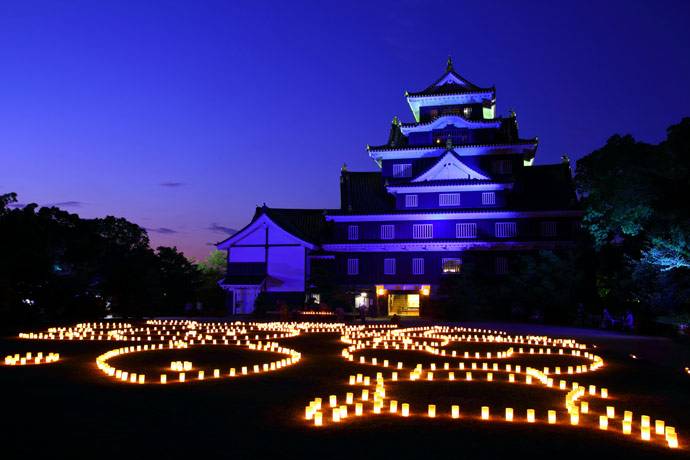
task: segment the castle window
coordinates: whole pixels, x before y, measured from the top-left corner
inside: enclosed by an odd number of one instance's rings
[[[495,205],[496,203],[495,196],[495,192],[483,192],[482,195],[482,205]]]
[[[347,261],[347,274],[350,275],[358,275],[359,273],[359,259],[355,258],[348,258]]]
[[[424,273],[424,258],[413,258],[412,261],[412,274],[417,275],[423,275]]]
[[[507,238],[516,236],[517,232],[516,227],[516,222],[499,222],[495,224],[495,236],[501,238]]]
[[[552,237],[557,235],[557,223],[555,222],[541,222],[540,227],[540,232],[541,236],[548,237]]]
[[[405,207],[417,207],[418,205],[418,195],[405,195]]]
[[[433,238],[433,224],[413,224],[413,239],[429,239]]]
[[[477,223],[456,223],[456,238],[477,238]]]
[[[470,107],[466,107],[463,109],[463,113],[465,117],[467,117],[471,116],[472,112],[472,108]]]
[[[349,225],[348,228],[348,240],[358,240],[359,238],[359,226],[357,225]]]
[[[394,225],[381,225],[380,228],[380,238],[383,239],[394,239],[395,235],[395,229]]]
[[[396,259],[394,258],[385,258],[384,261],[384,274],[387,275],[395,275],[396,273]]]
[[[507,274],[509,270],[509,266],[507,257],[503,256],[497,256],[495,260],[495,273],[498,275],[503,275]]]
[[[461,273],[462,260],[458,258],[442,258],[442,273]]]
[[[439,195],[439,206],[460,206],[460,193],[453,193],[447,194],[443,193]]]
[[[408,163],[404,164],[393,164],[393,177],[411,177],[412,173],[412,165]]]
[[[500,174],[512,174],[512,160],[508,159],[493,160],[493,169],[495,173]]]

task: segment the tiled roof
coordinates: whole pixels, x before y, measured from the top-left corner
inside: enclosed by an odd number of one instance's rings
[[[406,182],[393,185],[396,187],[409,187],[432,186],[455,185],[474,185],[497,184],[511,183],[506,181],[485,180],[477,179],[447,179],[445,180],[439,180],[416,182]]]
[[[516,141],[507,143],[497,143],[473,144],[453,145],[453,149],[481,147],[509,147],[515,145],[534,145],[538,144],[538,140],[536,139],[520,139]],[[367,146],[367,151],[385,151],[408,150],[420,150],[439,149],[445,147],[445,145],[435,144],[424,146],[415,145],[415,146],[392,147],[386,144],[387,145],[373,146]]]
[[[293,235],[303,240],[313,243],[318,243],[323,239],[325,227],[325,216],[330,210],[318,209],[298,209],[272,208],[264,206],[257,208],[253,221],[264,213],[279,226]]]
[[[380,172],[355,172],[343,171],[341,174],[341,210],[338,212],[383,211],[394,209],[394,199],[386,190],[385,184]]]
[[[449,59],[445,73],[430,86],[423,90],[418,92],[407,92],[406,97],[429,96],[436,96],[462,94],[489,92],[495,92],[495,87],[483,88],[476,85],[470,82],[455,71],[452,64],[452,61]],[[442,85],[437,85],[450,74],[462,83],[462,84],[448,82]]]

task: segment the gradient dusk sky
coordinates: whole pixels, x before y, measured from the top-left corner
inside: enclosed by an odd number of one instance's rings
[[[17,192],[20,203],[54,204],[85,217],[122,216],[148,229],[153,245],[175,245],[191,257],[204,258],[214,243],[249,222],[257,203],[277,207],[331,208],[339,206],[339,170],[344,161],[351,170],[375,170],[364,145],[385,143],[392,116],[413,120],[403,93],[424,88],[443,73],[447,56],[452,54],[457,72],[480,86],[496,85],[498,115],[516,110],[522,137],[540,137],[536,164],[555,162],[566,152],[575,160],[603,144],[613,133],[629,133],[644,141],[659,142],[668,126],[690,115],[690,1],[452,1],[444,2],[410,1],[209,1],[5,0],[0,5],[0,193]]]

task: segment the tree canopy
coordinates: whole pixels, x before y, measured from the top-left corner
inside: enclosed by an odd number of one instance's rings
[[[216,284],[221,275],[216,272],[210,273],[206,266],[197,266],[174,247],[151,248],[149,238],[145,229],[125,219],[111,216],[93,219],[85,219],[56,207],[42,207],[32,204],[22,207],[11,206],[18,200],[15,193],[0,195],[0,250],[3,256],[0,260],[0,310],[6,326],[39,319],[97,319],[108,315],[130,317],[158,314],[177,315],[185,313],[185,306],[201,302],[208,308],[223,309],[222,291]]]

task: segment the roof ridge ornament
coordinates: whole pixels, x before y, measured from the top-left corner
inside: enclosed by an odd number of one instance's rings
[[[451,150],[453,146],[452,139],[451,135],[450,137],[449,135],[446,141],[446,148],[447,150]]]
[[[447,63],[446,72],[451,72],[455,69],[453,69],[452,57],[449,55],[448,54]]]
[[[346,162],[345,164],[344,162],[341,168],[341,172],[346,172],[348,171],[347,166]]]

